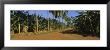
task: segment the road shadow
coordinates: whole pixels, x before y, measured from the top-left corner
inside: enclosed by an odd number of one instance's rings
[[[90,36],[95,37],[96,36],[97,37],[101,37],[99,35],[89,34],[81,33],[74,30],[64,30],[66,31],[62,31],[59,33],[66,34],[75,34],[82,35],[84,37]]]

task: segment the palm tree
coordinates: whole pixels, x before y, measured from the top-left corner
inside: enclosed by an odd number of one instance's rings
[[[60,12],[60,16],[62,19],[62,24],[64,19],[65,20],[67,17],[68,19],[67,15],[68,11],[66,9],[65,11],[63,10],[61,11]],[[63,25],[62,28],[63,30]]]
[[[19,23],[19,35],[20,33],[20,22]],[[18,19],[20,21],[20,15]]]
[[[23,23],[21,19],[23,19],[25,21],[23,17],[27,14],[23,13],[23,11],[16,10],[12,10],[11,19],[11,27],[13,30],[12,31],[18,32],[20,34],[21,30],[21,26],[24,22]]]
[[[50,24],[49,20],[51,19],[48,17],[48,31],[50,30],[50,25],[49,24]],[[47,13],[48,15],[48,12]]]
[[[16,11],[13,11],[12,9],[11,14],[11,30],[13,34],[16,29],[14,28],[16,28],[16,24],[18,20],[14,20],[16,19]]]
[[[37,32],[38,32],[38,27],[39,23],[38,20],[39,14],[37,17],[36,13],[36,9],[34,13],[34,14],[36,18],[35,19],[36,24],[35,22],[36,26],[36,29],[33,31]],[[35,31],[35,30],[36,30],[37,31]]]
[[[49,19],[48,17],[48,32],[50,30]]]
[[[22,12],[20,11],[16,12],[19,14],[17,14],[18,20],[18,28],[19,32],[18,30],[19,34],[20,34],[20,18],[22,14]]]
[[[62,18],[62,23],[63,21],[63,19],[67,17],[67,15],[68,11],[60,10],[50,10],[52,11],[48,11],[51,12],[54,16],[54,17],[59,19],[59,23],[60,22],[60,18]],[[60,26],[59,29],[61,29]]]
[[[56,12],[52,10],[49,10],[50,13],[52,13],[53,17],[54,15],[51,25],[53,25],[49,27],[54,27],[54,19],[56,18],[55,13],[56,15]]]
[[[38,31],[38,24],[39,26],[38,17],[40,16],[36,16],[36,20],[37,24],[36,22],[37,26],[37,33]]]

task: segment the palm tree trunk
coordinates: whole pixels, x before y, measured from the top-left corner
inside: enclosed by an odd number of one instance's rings
[[[48,31],[50,31],[50,27],[49,22],[50,18],[48,16],[47,20],[48,18]],[[47,13],[49,16],[48,12]]]
[[[49,23],[49,18],[48,21],[48,32],[50,30],[49,27],[50,26]]]
[[[20,33],[20,16],[19,18],[19,35]]]
[[[62,27],[59,27],[59,31],[61,28]],[[59,21],[60,23],[60,19],[59,17]]]
[[[63,28],[63,17],[62,20],[62,26],[61,31]]]
[[[36,30],[38,33],[38,18],[36,17],[37,26],[37,30]]]
[[[27,30],[26,31],[28,32],[28,15],[27,18],[27,29],[26,27]]]
[[[20,35],[20,18],[19,16],[18,21],[19,21],[18,28],[19,31],[18,31]]]
[[[20,33],[20,23],[19,25],[19,35]]]

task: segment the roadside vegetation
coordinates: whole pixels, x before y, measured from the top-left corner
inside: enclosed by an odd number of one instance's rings
[[[11,30],[10,28],[11,34],[10,32],[12,41],[13,39],[15,40],[19,39],[17,40],[82,40],[86,39],[87,40],[100,39],[100,11],[98,10],[77,10],[77,12],[79,15],[72,17],[74,16],[68,16],[68,12],[70,11],[66,10],[48,10],[49,14],[48,12],[48,15],[51,14],[54,16],[51,16],[51,18],[47,16],[46,18],[42,17],[42,15],[36,14],[37,10],[32,11],[35,13],[31,14],[30,15],[29,10],[11,10],[10,12],[11,20],[11,24],[10,26]],[[43,11],[45,10],[40,10]],[[70,10],[73,11],[75,10]]]

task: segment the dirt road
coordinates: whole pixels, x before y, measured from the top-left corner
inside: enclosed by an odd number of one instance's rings
[[[30,35],[24,34],[15,34],[11,35],[11,40],[99,40],[99,38],[94,36],[95,37],[89,36],[85,37],[81,35],[75,34],[63,34],[59,32],[50,32],[52,33],[44,34],[35,34],[37,35],[33,34],[28,34]]]

